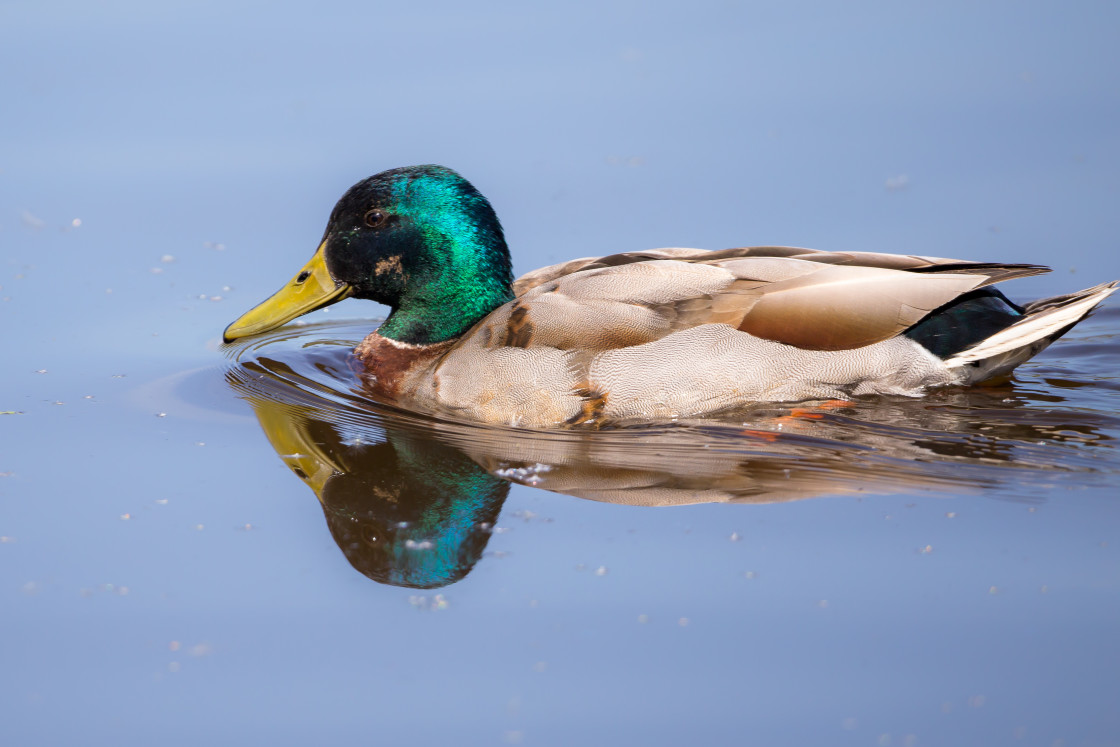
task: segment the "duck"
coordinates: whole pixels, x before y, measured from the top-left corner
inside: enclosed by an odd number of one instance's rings
[[[356,183],[337,201],[314,256],[284,287],[231,323],[222,334],[225,343],[270,331],[304,314],[348,298],[370,299],[391,308],[387,319],[353,349],[363,385],[370,395],[410,410],[488,424],[543,429],[659,421],[714,415],[759,403],[846,400],[865,395],[922,396],[936,387],[968,386],[1006,380],[1014,368],[1038,353],[1084,318],[1119,287],[1117,281],[1019,305],[992,286],[1000,282],[1049,272],[1047,266],[856,251],[823,251],[781,246],[753,246],[717,250],[666,248],[581,258],[537,269],[514,280],[511,257],[498,216],[489,201],[463,175],[440,165],[421,165],[386,170]]]

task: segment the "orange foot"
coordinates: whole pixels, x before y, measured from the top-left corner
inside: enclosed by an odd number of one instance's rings
[[[837,409],[847,407],[852,407],[855,403],[849,401],[836,399],[832,399],[823,402],[813,408],[792,408],[789,415],[776,418],[775,422],[781,423],[788,422],[792,422],[798,419],[802,419],[819,420],[824,418],[823,414],[813,410],[822,410]]]

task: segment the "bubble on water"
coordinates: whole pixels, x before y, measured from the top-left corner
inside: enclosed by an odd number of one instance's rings
[[[161,418],[167,417],[165,412],[160,412],[155,414],[156,417]]]
[[[740,534],[736,532],[732,532],[729,537],[730,542],[739,542],[742,538]]]
[[[606,566],[599,566],[594,572],[596,576],[604,576],[608,574],[608,570]]]
[[[169,254],[163,254],[160,259],[161,262],[167,264],[172,263],[176,261],[176,259],[173,255]]]
[[[42,229],[46,225],[45,221],[26,210],[21,210],[21,219],[24,225],[30,228],[37,230]]]
[[[907,174],[900,174],[895,176],[889,177],[885,180],[884,186],[889,191],[898,191],[906,189],[909,185],[910,179]]]
[[[131,519],[131,514],[129,513],[124,513],[119,516],[120,520],[125,521]]]
[[[174,652],[179,650],[181,646],[180,642],[176,640],[171,640],[168,645],[168,650]]]
[[[431,597],[424,595],[413,595],[408,598],[409,603],[415,608],[430,611],[442,611],[449,608],[449,604],[446,598],[441,594],[437,594]]]
[[[82,224],[82,220],[79,218],[73,218],[70,224],[72,228],[79,228]]]
[[[542,475],[548,472],[553,468],[549,465],[540,463],[535,464],[523,467],[505,467],[499,468],[494,471],[495,476],[504,479],[532,486],[539,484],[543,481]]]
[[[39,369],[35,371],[35,373],[40,374],[47,374],[49,370],[45,369]]]

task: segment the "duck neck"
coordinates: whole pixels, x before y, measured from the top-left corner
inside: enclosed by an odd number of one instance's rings
[[[378,330],[379,334],[396,341],[416,345],[428,345],[440,343],[459,337],[496,308],[513,299],[511,269],[508,250],[499,228],[497,235],[476,231],[457,236],[444,234],[425,237],[426,251],[421,255],[425,259],[404,270],[410,277],[396,303],[390,304],[393,312]]]

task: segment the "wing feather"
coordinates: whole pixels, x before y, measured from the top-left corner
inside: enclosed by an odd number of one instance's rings
[[[849,350],[889,339],[908,329],[933,310],[970,291],[1003,280],[1046,272],[1038,265],[1004,264],[867,252],[821,252],[801,248],[764,246],[736,248],[713,252],[697,249],[669,248],[580,259],[535,270],[519,278],[514,285],[517,298],[504,313],[495,312],[484,324],[486,345],[522,347],[546,346],[567,350],[597,351],[649,343],[676,331],[704,324],[726,324],[760,338],[810,350]]]

